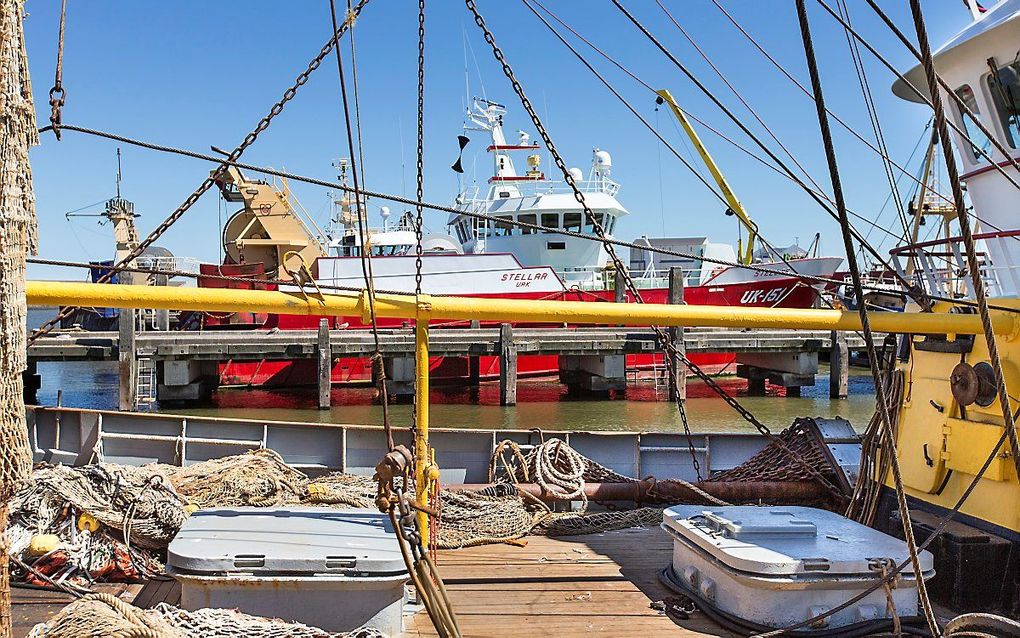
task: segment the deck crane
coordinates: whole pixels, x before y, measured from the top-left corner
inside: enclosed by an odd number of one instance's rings
[[[738,254],[740,262],[744,264],[752,263],[755,244],[758,234],[757,224],[750,218],[743,206],[733,192],[723,174],[683,112],[671,94],[666,88],[656,92],[659,97],[655,100],[657,104],[667,104],[689,137],[698,153],[716,182],[728,206],[727,215],[735,215],[748,233],[746,245],[738,238]]]

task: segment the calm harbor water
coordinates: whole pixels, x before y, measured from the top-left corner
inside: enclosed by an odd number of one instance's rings
[[[523,381],[519,383],[517,407],[501,407],[498,403],[498,383],[487,383],[474,390],[454,387],[436,389],[430,394],[432,427],[529,429],[535,427],[545,430],[678,431],[682,428],[674,405],[658,396],[650,382],[630,386],[624,398],[604,400],[568,396],[565,387],[553,381]],[[333,409],[324,412],[316,409],[316,392],[313,387],[288,390],[226,389],[217,390],[210,402],[199,407],[164,410],[176,413],[280,420],[361,424],[381,424],[381,411],[373,388],[334,388]],[[784,397],[782,389],[769,387],[770,397],[745,397],[746,383],[741,378],[723,378],[721,383],[762,421],[777,431],[790,424],[798,416],[844,416],[861,430],[874,410],[873,384],[866,370],[852,368],[849,400],[830,400],[828,396],[828,373],[823,368],[813,387],[805,387],[801,398]],[[116,363],[75,363],[41,363],[42,388],[38,397],[40,405],[55,405],[58,388],[62,390],[62,405],[116,410],[118,385]],[[705,386],[692,382],[689,387],[688,414],[693,431],[744,431],[753,429]],[[412,409],[405,403],[390,408],[394,425],[408,425]]]

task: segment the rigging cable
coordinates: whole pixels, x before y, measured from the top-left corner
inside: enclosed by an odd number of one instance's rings
[[[903,207],[898,187],[895,173],[891,165],[889,152],[866,70],[858,43],[853,38],[845,28],[844,32],[854,65],[858,81],[875,138],[876,143],[881,151],[882,164],[898,217],[905,235],[909,234],[909,225]],[[849,25],[851,23],[850,12],[845,0],[837,0],[838,6]]]
[[[707,97],[787,174],[795,178],[793,171],[770,149],[684,65],[642,24],[624,7],[620,0],[612,0],[613,4]],[[929,297],[922,288],[911,283],[895,269],[869,244],[863,240],[863,236],[854,227],[850,226],[851,235],[860,243],[867,247],[869,253],[889,271],[893,273],[894,277],[907,292],[925,311],[930,311],[931,305]],[[838,214],[805,184],[798,179],[797,182],[814,201],[833,218],[838,220]]]
[[[348,151],[351,157],[351,168],[353,184],[356,191],[354,196],[357,213],[360,248],[359,254],[366,290],[374,343],[373,363],[372,368],[378,383],[382,413],[383,427],[389,452],[393,451],[395,447],[389,416],[387,384],[378,330],[378,321],[375,304],[374,275],[372,265],[367,215],[360,191],[359,175],[346,86],[346,82],[340,47],[336,46],[334,50],[340,85]],[[330,12],[334,34],[338,32],[338,25],[334,0],[330,0]],[[349,13],[345,24],[353,28],[355,16]]]
[[[514,219],[507,219],[483,213],[422,201],[422,206],[428,209],[493,222],[500,222],[526,229],[590,241],[598,241],[620,247],[654,252],[659,254],[746,270],[762,274],[789,277],[789,272],[755,264],[742,264],[738,262],[699,255],[607,237],[603,240],[596,236],[560,228],[550,228]],[[61,129],[107,139],[159,152],[174,154],[217,164],[225,163],[239,168],[303,183],[334,189],[353,194],[356,189],[346,184],[311,177],[238,161],[227,161],[219,157],[179,148],[158,144],[99,130],[73,125],[64,124]],[[367,198],[381,199],[409,206],[418,205],[414,199],[381,192],[361,189],[361,193]],[[797,278],[817,284],[829,284],[842,285],[844,281],[827,277],[798,273]],[[928,294],[931,300],[976,307],[976,303],[971,301]],[[989,306],[993,309],[1016,314],[1020,309],[1003,306]],[[885,287],[864,286],[867,290],[888,291]],[[333,286],[336,290],[347,289],[361,291],[363,288],[348,288]],[[49,132],[50,127],[43,127],[39,133]]]
[[[919,0],[909,0],[925,73],[928,83],[936,126],[941,143],[948,178],[951,187],[973,287],[992,366],[999,401],[1015,467],[1020,476],[1020,448],[1005,383],[996,337],[992,328],[987,296],[973,236],[965,207],[965,203],[941,97],[935,78],[935,68]]]
[[[589,206],[527,96],[477,8],[475,0],[465,0],[465,4],[473,16],[493,54],[529,116],[578,203],[583,209],[586,217],[613,262],[636,303],[645,303],[639,291],[607,237],[601,223]],[[838,499],[843,497],[843,493],[815,468],[808,463],[771,432],[767,426],[759,420],[681,351],[661,327],[652,326],[660,346],[666,354],[664,358],[669,374],[676,375],[675,361],[680,361],[744,419],[783,450],[791,460],[800,465]],[[685,430],[694,468],[700,478],[700,466],[697,460],[687,422],[684,402],[677,393],[676,402]]]
[[[203,182],[186,198],[184,202],[140,242],[137,247],[115,265],[124,265],[129,264],[157,241],[159,237],[175,223],[209,190],[216,184],[220,177],[232,163],[237,161],[268,127],[294,97],[310,76],[320,65],[348,28],[346,20],[323,46],[318,53],[310,62],[256,126],[225,159],[216,158],[217,166]],[[28,337],[27,343],[30,345],[41,336],[48,333],[63,320],[76,312],[78,307],[68,306],[60,311],[57,315],[35,329]],[[358,0],[348,20],[352,20],[357,17],[369,0]],[[103,274],[95,283],[107,283],[112,276],[112,270]]]
[[[358,164],[362,180],[367,182],[364,158],[362,128],[360,113],[360,99],[358,73],[358,67],[356,57],[356,45],[354,24],[352,23],[349,36],[354,103],[355,117],[355,123],[357,134]],[[347,14],[350,15],[353,9],[352,4],[352,0],[347,0]]]
[[[795,77],[748,32],[722,5],[718,0],[711,0],[716,7],[728,20],[762,55],[768,61],[785,77],[795,86],[810,99],[814,100],[812,93]],[[881,154],[881,151],[831,109],[827,109],[828,115],[861,142],[875,153]],[[911,178],[919,185],[923,186],[917,178],[913,176],[907,168],[895,163],[890,157],[889,160],[901,174]],[[948,198],[932,189],[928,189],[937,197],[943,199],[946,203],[950,203]]]
[[[822,0],[816,1],[836,20],[841,24],[907,87],[910,91],[921,99],[923,103],[934,109],[933,101],[903,76],[900,72],[851,26],[847,24]],[[1007,157],[1012,166],[1020,170],[1020,165],[1004,148],[957,95],[936,75],[934,84],[944,87],[963,114],[967,114],[981,131],[996,148]],[[983,149],[972,141],[966,131],[950,119],[945,123],[964,139],[1009,182],[1016,188],[1020,190],[1020,183],[1011,176]],[[905,38],[890,20],[886,24],[908,45],[908,49],[920,59],[920,53]],[[884,12],[869,0],[869,4],[880,16],[885,16]]]
[[[817,190],[822,191],[821,187],[804,167],[751,106],[742,95],[732,84],[712,60],[670,12],[660,0],[655,0],[657,5],[699,54],[726,86],[783,151],[786,155]]]
[[[65,103],[66,93],[62,83],[62,74],[64,41],[66,17],[67,0],[62,0],[59,21],[58,41],[54,83],[49,92],[49,103],[51,107],[50,120],[54,134],[57,140],[61,140],[60,125],[62,121],[62,108]]]
[[[652,127],[602,75],[540,14],[531,5],[528,0],[521,1],[564,46],[610,90],[650,131],[666,145],[683,164],[728,208],[728,203],[704,177],[686,160],[677,153],[660,135],[656,127]],[[789,262],[787,258],[759,234],[758,239],[768,251],[780,260],[788,269],[788,274],[797,274],[796,270]],[[693,156],[684,139],[685,135],[682,135],[680,139]],[[674,118],[673,122],[675,127],[678,126]],[[738,234],[741,226],[738,222]],[[537,0],[531,0],[538,4]]]
[[[816,105],[817,116],[840,223],[840,227],[857,303],[876,395],[876,402],[890,447],[890,466],[892,471],[898,508],[909,553],[924,614],[933,636],[940,635],[938,624],[931,607],[923,577],[902,479],[889,405],[886,396],[886,389],[879,366],[880,361],[871,329],[869,313],[865,305],[859,270],[850,229],[832,136],[825,107],[824,96],[814,51],[805,0],[795,0],[805,55]],[[937,111],[936,120],[940,117]]]

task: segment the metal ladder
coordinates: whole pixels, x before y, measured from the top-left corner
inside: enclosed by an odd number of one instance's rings
[[[137,363],[137,376],[134,406],[134,410],[142,410],[151,411],[155,406],[157,394],[156,365],[155,361],[148,357],[139,357]]]

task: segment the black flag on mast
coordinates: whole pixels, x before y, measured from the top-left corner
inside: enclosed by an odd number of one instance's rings
[[[470,141],[470,139],[463,135],[458,135],[459,150],[459,154],[457,159],[451,168],[456,172],[461,174],[465,173],[462,166],[462,158],[464,149]]]

